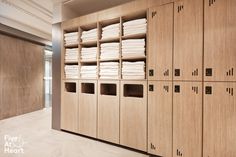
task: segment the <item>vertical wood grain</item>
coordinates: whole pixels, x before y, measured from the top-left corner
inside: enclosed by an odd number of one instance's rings
[[[235,45],[236,39],[236,0],[218,0],[209,6],[209,1],[205,1],[205,11],[204,24],[205,22],[204,29],[204,39],[205,37],[204,44],[204,81],[236,81],[236,76],[235,72],[236,68],[236,43]],[[212,68],[212,76],[206,76],[206,68]]]
[[[224,156],[231,157],[236,157],[236,124],[235,126],[236,118],[236,98],[235,93],[236,87],[236,83],[218,82],[204,82],[205,89],[210,86],[212,90],[211,94],[206,94],[206,90],[204,94],[204,127],[203,150],[203,157],[220,157]]]
[[[43,98],[43,62],[43,46],[38,45],[27,41],[12,37],[6,35],[0,34],[0,80],[1,92],[0,115],[0,119],[2,119],[26,113],[41,109],[44,107]]]

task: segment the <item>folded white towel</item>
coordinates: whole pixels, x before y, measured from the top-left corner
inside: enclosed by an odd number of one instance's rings
[[[136,25],[147,23],[147,19],[145,18],[141,18],[143,19],[139,19],[128,21],[123,23],[123,26]]]

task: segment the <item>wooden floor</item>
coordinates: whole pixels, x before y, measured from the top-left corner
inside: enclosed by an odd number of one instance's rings
[[[51,109],[46,109],[15,117],[0,121],[0,157],[63,157],[148,157],[145,155],[125,149],[108,144],[101,142],[74,135],[67,133],[54,130],[51,129]],[[15,137],[21,137],[21,144],[23,143],[22,147],[24,151],[24,154],[14,154],[4,153],[4,147],[6,143],[5,138],[6,136]]]

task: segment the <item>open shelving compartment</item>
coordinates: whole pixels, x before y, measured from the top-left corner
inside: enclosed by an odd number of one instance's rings
[[[78,130],[79,128],[79,133],[84,135],[96,138],[97,136],[97,80],[80,80],[79,82],[80,86],[79,91],[79,113],[78,117],[79,121],[79,125]]]
[[[139,33],[125,36],[124,33],[123,23],[129,21],[144,18],[148,19],[148,14],[146,10],[142,10],[135,13],[123,16],[121,18],[122,33],[121,40],[121,74],[122,72],[122,63],[125,61],[131,62],[140,61],[144,61],[145,64],[144,69],[144,74],[145,72],[144,78],[140,79],[141,78],[127,79],[123,78],[122,74],[121,76],[121,79],[124,80],[146,80],[147,76],[146,72],[147,70],[147,63],[146,65],[147,60],[148,48],[147,31],[145,32],[147,33]],[[144,55],[131,55],[123,56],[122,51],[122,40],[128,40],[130,39],[144,39],[145,41],[145,48]]]
[[[79,79],[79,71],[78,74],[78,78],[66,78],[65,66],[68,65],[77,65],[79,68],[79,37],[80,39],[79,32],[79,28],[77,27],[71,27],[73,28],[68,28],[64,30],[63,31],[63,45],[62,58],[62,62],[63,68],[62,66],[63,71],[62,69],[63,74],[62,76],[63,80],[75,80]],[[72,32],[77,32],[78,34],[78,39],[76,43],[74,44],[67,45],[66,46],[65,41],[64,38],[65,40],[64,34],[69,33],[74,33]],[[78,52],[77,50],[78,55],[77,60],[73,61],[66,61],[65,57],[66,53],[66,49],[72,49],[74,48],[78,48]]]
[[[143,151],[145,151],[147,146],[147,136],[146,138],[147,130],[147,97],[147,81],[121,81],[121,85],[120,108],[120,144],[129,147],[137,149]]]
[[[88,41],[82,41],[81,36],[82,38],[82,33],[83,31],[87,31],[97,28],[98,30],[98,24],[96,23],[92,23],[90,24],[84,25],[79,27],[80,36],[79,41],[80,45],[87,46],[93,45],[97,43],[98,39],[99,30],[97,31],[97,35],[96,40]]]
[[[62,82],[62,86],[63,86],[62,90],[62,94],[61,113],[61,129],[77,133],[78,131],[78,125],[77,127],[78,121],[78,95],[78,81],[69,81],[67,80]]]
[[[110,80],[104,81],[106,80],[99,80],[98,83],[98,138],[102,140],[107,141],[114,143],[119,144],[119,117],[120,111],[119,113],[120,103],[120,99],[119,88],[120,86],[119,81]]]

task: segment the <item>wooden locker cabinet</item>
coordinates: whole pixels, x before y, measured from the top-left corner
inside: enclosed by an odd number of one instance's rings
[[[149,81],[148,86],[148,140],[148,153],[166,157],[172,157],[172,121],[173,115],[172,110],[173,112],[172,103],[172,82],[160,81]]]
[[[236,81],[236,43],[236,0],[217,0],[215,1],[205,0],[204,32],[204,81]]]
[[[147,151],[147,81],[121,81],[121,88],[120,109],[120,144],[129,147],[137,149],[143,151]]]
[[[235,94],[236,88],[236,83],[218,82],[205,82],[204,87],[204,115],[203,148],[203,157],[223,157],[221,156],[230,157],[235,157],[236,155],[236,116],[236,98]]]
[[[120,94],[119,85],[120,87],[119,81],[103,81],[99,80],[98,85],[98,138],[107,141],[119,144],[119,117],[120,111],[119,113],[120,107]]]
[[[173,75],[174,80],[181,80],[198,81],[202,81],[202,71],[203,49],[203,0],[181,0],[174,3],[174,67]]]
[[[62,94],[61,113],[61,129],[73,132],[78,132],[78,93],[78,81],[63,81],[62,84]]]
[[[181,157],[179,156],[188,157],[202,157],[202,82],[179,82],[175,81],[173,88],[173,157]]]
[[[87,136],[94,137],[94,139],[97,135],[97,81],[95,80],[80,80],[79,83],[80,84],[79,89],[79,116],[78,114],[79,120],[79,133]]]
[[[149,25],[148,23],[149,30],[148,28],[149,36],[149,42],[148,67],[149,71],[148,78],[150,80],[171,80],[172,78],[172,66],[173,44],[173,3],[172,3],[161,6],[155,7],[149,9]]]

